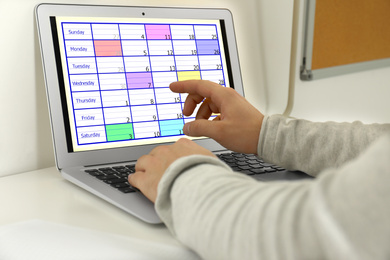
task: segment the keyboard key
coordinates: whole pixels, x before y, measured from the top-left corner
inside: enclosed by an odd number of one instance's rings
[[[265,167],[270,167],[275,165],[268,163],[260,163]]]
[[[258,164],[259,162],[259,160],[247,160],[246,162],[249,164]]]
[[[132,187],[128,186],[130,187],[125,187],[117,189],[124,193],[129,193],[138,191],[136,190]]]
[[[111,179],[105,180],[103,181],[106,182],[108,184],[123,183],[127,181],[126,179],[118,178],[114,179],[115,178]]]
[[[264,161],[253,154],[248,154],[236,153],[227,153],[216,155],[224,162],[234,171],[250,175],[258,174],[271,173],[285,170],[284,168],[268,163],[264,162]]]
[[[88,169],[84,171],[92,176],[93,176],[114,188],[124,193],[138,192],[139,190],[136,188],[131,186],[128,182],[128,175],[135,172],[135,165],[127,165],[123,166],[104,167],[96,169]]]
[[[105,170],[101,170],[104,174],[109,175],[113,175],[117,173],[117,172],[112,169],[107,170],[109,169]]]
[[[267,172],[275,172],[278,171],[270,167],[265,167],[267,168],[262,168]]]
[[[245,166],[238,166],[239,169],[243,170],[247,170],[251,169],[251,167],[247,165],[243,165]]]
[[[244,166],[249,164],[248,163],[244,161],[238,161],[236,164],[236,165],[240,166]]]
[[[122,182],[120,183],[115,183],[111,184],[111,186],[118,189],[121,188],[130,187],[129,183],[127,182]]]
[[[259,168],[257,169],[252,169],[250,170],[254,173],[252,174],[263,174],[267,172],[263,169]]]
[[[252,168],[258,169],[256,168],[263,168],[265,167],[258,163],[256,164],[250,164],[248,165]]]
[[[89,171],[88,173],[91,175],[96,177],[99,176],[105,175],[105,174],[99,171]]]
[[[114,175],[104,175],[100,176],[97,176],[98,179],[103,181],[111,179],[117,179],[118,177]]]
[[[254,175],[255,173],[250,170],[243,170],[239,172],[247,175]]]

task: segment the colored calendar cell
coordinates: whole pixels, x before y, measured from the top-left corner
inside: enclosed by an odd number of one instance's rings
[[[129,140],[134,139],[134,135],[133,126],[130,122],[129,124],[106,125],[106,129],[107,141],[118,141]]]
[[[199,40],[196,42],[197,48],[197,53],[200,55],[218,55],[220,54],[219,45],[217,40]]]
[[[149,40],[167,40],[171,39],[170,26],[168,25],[147,25],[149,24],[145,25],[145,26],[147,38]]]
[[[168,136],[179,135],[183,134],[184,121],[181,119],[177,119],[175,120],[168,120],[160,121],[160,125],[161,133],[162,136]]]
[[[182,72],[177,72],[178,77],[178,81],[191,80],[197,80],[201,79],[200,71],[180,71]]]
[[[100,57],[115,56],[122,56],[122,52],[121,43],[119,40],[95,40],[94,43],[95,52],[96,56]]]
[[[128,90],[129,89],[136,89],[149,88],[153,88],[153,83],[152,76],[151,72],[141,72],[139,73],[126,73],[127,83]]]

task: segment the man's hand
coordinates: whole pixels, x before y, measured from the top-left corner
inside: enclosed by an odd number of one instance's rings
[[[196,80],[175,82],[170,85],[170,88],[173,92],[189,94],[184,104],[183,114],[189,116],[193,113],[197,105],[201,104],[196,116],[196,120],[185,124],[183,130],[186,135],[195,137],[204,136],[212,138],[225,147],[236,152],[251,153],[256,153],[259,135],[264,115],[251,105],[246,99],[241,96],[233,89],[225,87],[209,81]],[[213,113],[220,114],[212,121],[208,120]]]
[[[136,164],[135,169],[136,170],[134,174],[130,174],[128,180],[131,185],[138,188],[147,198],[153,202],[155,202],[157,195],[157,188],[162,176],[169,166],[176,160],[182,157],[197,154],[215,157],[210,151],[187,139],[184,138],[179,140],[173,145],[165,145],[159,146],[154,149],[147,155],[140,157]]]

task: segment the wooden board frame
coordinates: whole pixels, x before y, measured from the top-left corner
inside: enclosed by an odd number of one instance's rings
[[[305,12],[303,49],[301,59],[300,78],[307,81],[361,71],[383,67],[390,66],[390,14],[390,1],[386,0],[373,0],[369,1],[361,0],[346,0],[342,1],[332,0],[305,0]]]

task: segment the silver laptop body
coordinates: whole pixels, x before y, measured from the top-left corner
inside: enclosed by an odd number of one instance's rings
[[[209,9],[153,7],[104,6],[49,4],[41,4],[36,7],[36,18],[40,43],[56,161],[56,166],[64,178],[137,217],[149,223],[162,223],[154,209],[154,205],[139,192],[123,193],[84,171],[102,167],[134,164],[140,156],[148,153],[155,147],[161,144],[172,143],[183,136],[182,129],[183,125],[194,117],[184,117],[181,110],[186,95],[171,93],[168,87],[170,82],[189,79],[206,79],[234,89],[244,96],[232,16],[227,9]],[[227,150],[209,138],[198,138],[194,141],[212,151],[219,153]],[[259,179],[267,180],[285,178],[296,178],[294,174],[287,172],[280,172],[272,175],[262,174]]]

